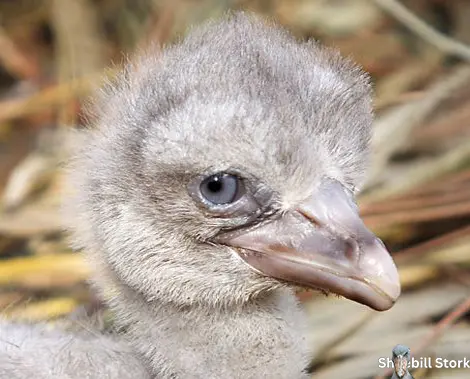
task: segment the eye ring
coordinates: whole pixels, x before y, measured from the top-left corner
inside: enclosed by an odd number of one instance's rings
[[[242,197],[246,192],[246,190],[242,179],[238,176],[222,172],[211,175],[205,178],[200,182],[199,191],[203,199],[211,205],[220,206],[226,206],[234,203]]]
[[[193,200],[198,208],[208,217],[222,218],[236,220],[245,220],[258,216],[262,210],[264,204],[270,204],[272,197],[272,192],[265,186],[256,186],[252,184],[258,180],[248,173],[241,174],[242,169],[232,168],[226,171],[212,171],[206,170],[204,174],[200,174],[194,177],[188,184],[187,190],[189,195]],[[205,195],[204,189],[207,182],[213,180],[217,175],[217,179],[230,180],[235,180],[236,186],[236,191],[233,191],[223,202],[216,200],[219,204],[211,202]]]

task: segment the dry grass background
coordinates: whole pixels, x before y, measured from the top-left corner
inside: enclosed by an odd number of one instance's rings
[[[311,293],[298,294],[306,305],[312,320],[311,340],[316,352],[312,367],[315,378],[379,378],[389,374],[378,366],[378,358],[390,356],[392,347],[399,342],[411,347],[413,355],[459,359],[470,356],[470,50],[470,2],[466,0],[408,0],[401,3],[389,0],[78,0],[18,0],[0,2],[0,315],[19,321],[60,320],[81,307],[96,308],[96,300],[90,296],[86,283],[87,269],[80,257],[69,250],[62,232],[58,207],[63,184],[59,167],[68,154],[64,138],[66,129],[83,124],[79,105],[99,83],[101,75],[112,75],[127,55],[153,41],[165,44],[184,32],[187,26],[221,14],[228,8],[247,9],[276,18],[300,38],[316,38],[350,55],[370,72],[375,82],[377,116],[374,139],[374,159],[369,180],[359,202],[366,223],[382,237],[393,253],[400,270],[404,293],[391,312],[378,313],[344,300]],[[469,378],[470,369],[440,370],[434,368],[414,370],[415,378]]]

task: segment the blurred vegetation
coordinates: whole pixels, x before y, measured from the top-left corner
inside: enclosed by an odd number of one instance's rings
[[[0,1],[0,307],[2,317],[23,321],[60,320],[81,306],[92,309],[100,308],[86,286],[88,270],[80,256],[71,252],[63,235],[59,213],[60,195],[65,187],[59,167],[67,157],[67,129],[84,125],[81,109],[82,102],[101,82],[101,78],[116,71],[129,55],[151,43],[166,45],[184,33],[187,27],[222,14],[228,9],[246,9],[277,19],[301,39],[314,38],[335,47],[361,64],[373,77],[377,117],[373,137],[374,155],[369,179],[360,200],[361,211],[367,224],[382,237],[393,253],[399,267],[404,290],[402,298],[391,311],[379,315],[355,304],[310,293],[299,294],[312,316],[312,338],[316,352],[312,365],[316,378],[363,378],[385,374],[378,368],[377,357],[390,355],[391,348],[398,343],[410,344],[414,355],[434,355],[460,359],[470,350],[470,95],[470,2],[466,0],[409,0],[401,2],[390,0],[26,0],[7,1]],[[415,378],[468,378],[468,371],[417,370]]]

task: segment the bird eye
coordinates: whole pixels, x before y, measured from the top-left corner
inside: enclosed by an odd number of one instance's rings
[[[230,204],[241,198],[245,191],[242,180],[238,177],[233,175],[222,173],[218,173],[205,178],[200,185],[200,191],[205,200],[213,204],[218,205]]]

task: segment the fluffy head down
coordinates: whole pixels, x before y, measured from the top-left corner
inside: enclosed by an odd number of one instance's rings
[[[108,86],[94,107],[94,120],[71,164],[70,179],[75,194],[66,203],[74,221],[71,229],[76,247],[85,251],[96,271],[94,280],[99,287],[106,287],[110,276],[148,298],[183,305],[198,304],[224,306],[243,303],[258,294],[281,285],[278,281],[257,275],[226,247],[215,244],[211,238],[226,227],[242,227],[246,218],[213,217],[197,204],[188,192],[188,185],[200,175],[221,171],[234,170],[249,179],[256,187],[270,190],[269,207],[277,212],[305,199],[323,176],[330,176],[355,191],[360,186],[367,157],[372,115],[368,77],[358,68],[335,52],[312,43],[298,42],[284,30],[243,14],[234,14],[221,21],[209,23],[192,31],[182,42],[161,52],[152,50],[130,64],[113,85]]]

